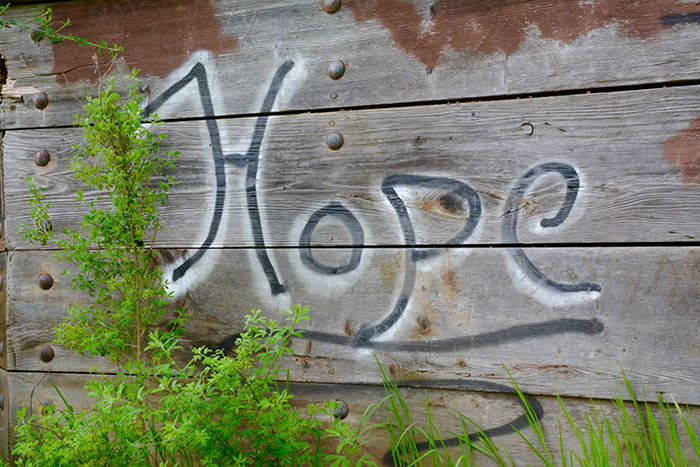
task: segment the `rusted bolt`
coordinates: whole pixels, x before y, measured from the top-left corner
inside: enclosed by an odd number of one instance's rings
[[[418,318],[418,323],[423,333],[429,331],[430,327],[430,323],[426,317],[422,316]]]
[[[341,420],[346,418],[349,412],[349,410],[348,406],[346,402],[341,400],[337,400],[338,404],[339,404],[333,414],[334,417]]]
[[[37,166],[43,167],[47,165],[50,161],[51,157],[49,151],[45,149],[42,149],[35,154],[35,162]]]
[[[49,103],[49,99],[46,93],[42,92],[34,95],[33,102],[36,109],[42,110],[47,107],[48,103]]]
[[[326,139],[326,143],[328,147],[332,150],[337,150],[341,148],[344,142],[343,135],[339,132],[332,132],[327,135]]]
[[[334,80],[340,79],[344,74],[345,70],[345,66],[343,62],[339,60],[335,60],[329,64],[327,69],[327,73],[330,78]]]
[[[39,350],[39,355],[40,359],[44,362],[50,362],[54,357],[54,351],[51,345],[47,344],[43,344]]]
[[[38,282],[41,289],[45,290],[49,290],[52,286],[54,282],[53,278],[50,274],[46,273],[43,273],[39,275]]]
[[[338,95],[337,93],[331,93],[330,96],[331,99],[337,99]]]
[[[335,13],[339,8],[341,3],[340,0],[323,0],[322,3],[322,7],[324,11],[330,14]]]

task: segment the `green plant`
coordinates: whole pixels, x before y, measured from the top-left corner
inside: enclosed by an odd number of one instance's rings
[[[177,152],[162,153],[159,147],[164,135],[155,136],[142,122],[140,102],[142,98],[135,82],[126,101],[118,94],[113,82],[96,98],[88,98],[85,116],[76,116],[75,124],[83,129],[84,144],[73,146],[77,150],[70,165],[76,181],[83,183],[90,190],[106,192],[108,206],[99,208],[97,196],[86,202],[80,189],[76,194],[76,203],[81,209],[86,203],[90,210],[84,215],[81,228],[74,230],[62,229],[63,236],[55,236],[48,215],[50,204],[45,201],[44,190],[29,179],[34,228],[20,227],[26,238],[33,242],[57,247],[56,259],[77,266],[77,271],[66,270],[63,274],[70,275],[72,288],[86,291],[95,302],[84,306],[72,305],[65,322],[56,329],[58,342],[87,356],[108,355],[116,362],[123,363],[131,357],[143,362],[145,338],[165,314],[168,294],[161,272],[153,267],[155,240],[162,227],[157,206],[166,204],[172,178],[163,176],[164,170],[172,168]],[[180,332],[177,326],[172,332]]]
[[[90,192],[107,192],[103,201],[94,196],[88,202],[79,190],[76,201],[86,212],[80,229],[54,234],[43,189],[29,179],[33,227],[22,226],[26,239],[58,248],[55,258],[72,264],[76,270],[63,272],[71,277],[71,287],[87,292],[93,301],[85,306],[72,306],[65,321],[56,328],[58,342],[87,356],[106,355],[119,364],[120,372],[93,378],[86,388],[95,402],[88,411],[76,411],[58,391],[66,409],[49,408],[39,415],[20,410],[13,451],[19,466],[140,466],[375,465],[358,451],[365,432],[333,418],[334,403],[309,407],[306,416],[291,407],[289,389],[276,383],[283,376],[277,362],[289,350],[289,339],[302,335],[294,328],[307,317],[307,308],[298,306],[284,311],[282,321],[264,319],[256,309],[247,317],[245,331],[238,340],[233,356],[205,349],[195,349],[189,362],[180,365],[172,355],[182,349],[179,341],[188,317],[184,309],[167,315],[168,291],[161,272],[154,265],[156,236],[162,230],[157,207],[167,201],[172,179],[163,173],[172,167],[176,153],[160,153],[162,137],[149,132],[157,122],[143,126],[137,82],[125,101],[112,84],[85,105],[86,115],[75,119],[84,132],[84,144],[79,146],[70,166],[77,180],[85,184]]]
[[[481,452],[492,458],[499,453],[489,438],[485,436],[481,436],[481,443],[470,441],[469,425],[475,428],[477,432],[481,432],[479,426],[461,414],[463,429],[462,433],[449,433],[450,436],[457,439],[459,447],[459,456],[454,458],[443,438],[432,419],[427,392],[425,405],[427,413],[427,418],[422,425],[427,425],[427,429],[420,426],[418,421],[414,420],[409,407],[396,384],[385,371],[381,363],[377,360],[381,372],[386,393],[386,397],[380,404],[387,421],[381,427],[388,435],[390,443],[389,451],[393,465],[408,467],[428,465],[439,466],[464,466],[473,465],[473,457],[474,451]],[[489,444],[495,448],[490,451]]]
[[[640,404],[626,374],[622,374],[629,402],[625,401],[621,392],[612,401],[612,410],[604,411],[601,404],[591,401],[591,410],[585,413],[585,423],[582,427],[574,419],[561,398],[557,398],[566,422],[558,421],[557,445],[552,448],[545,436],[545,430],[529,400],[507,370],[512,385],[524,409],[531,435],[513,428],[527,449],[534,453],[542,465],[550,467],[561,466],[605,467],[610,466],[700,466],[700,419],[674,402],[665,401],[660,394],[656,404],[646,401],[645,393]],[[426,393],[427,420],[416,421],[397,386],[384,371],[380,364],[387,396],[381,405],[387,420],[383,427],[388,432],[391,443],[391,459],[394,465],[409,466],[477,465],[473,454],[480,453],[493,464],[505,467],[517,465],[506,449],[500,448],[486,435],[478,424],[462,414],[456,413],[462,422],[462,433],[449,433],[459,447],[451,453],[433,421]],[[573,432],[578,443],[576,450],[566,451],[564,440],[567,425]],[[470,439],[470,433],[479,433],[477,442]]]
[[[53,24],[52,10],[48,7],[41,13],[29,19],[15,18],[7,20],[2,19],[1,16],[7,11],[11,4],[9,3],[0,7],[0,29],[16,28],[20,31],[31,31],[31,38],[36,43],[44,39],[50,40],[53,45],[65,41],[75,42],[79,44],[96,48],[99,52],[106,51],[113,55],[124,50],[117,44],[108,45],[106,41],[92,42],[72,34],[64,34],[62,31],[67,27],[71,25],[70,19],[61,22],[58,28],[54,29]]]
[[[586,420],[584,426],[580,426],[573,418],[561,398],[557,397],[562,412],[569,426],[575,435],[579,445],[580,453],[572,451],[567,454],[563,448],[561,420],[559,424],[560,466],[577,465],[588,467],[607,466],[700,466],[700,443],[698,439],[700,419],[691,415],[689,410],[684,411],[677,403],[666,401],[660,393],[656,403],[648,403],[645,391],[640,404],[626,373],[621,371],[629,402],[625,402],[621,392],[612,400],[614,410],[607,415],[601,404],[591,401],[591,411],[585,414]],[[544,441],[541,424],[530,422],[530,426],[541,441],[540,448],[528,443],[529,448],[542,459],[546,459],[544,465],[556,466],[549,448]],[[524,396],[517,385],[511,378],[513,384],[522,400]],[[684,437],[688,442],[690,449],[682,447]]]
[[[290,349],[284,344],[292,337],[301,335],[293,329],[301,320],[308,319],[306,308],[297,307],[284,311],[283,322],[264,319],[256,309],[247,318],[246,329],[237,342],[235,355],[228,357],[217,351],[196,349],[190,362],[180,367],[169,355],[178,348],[177,339],[160,334],[157,330],[151,333],[148,349],[168,357],[150,368],[149,378],[142,378],[139,368],[129,367],[115,378],[96,378],[87,386],[96,402],[89,411],[77,412],[64,400],[67,409],[59,411],[52,407],[41,416],[22,414],[13,453],[20,457],[17,465],[29,467],[69,465],[102,466],[218,466],[375,465],[362,458],[357,463],[337,463],[346,458],[343,453],[357,448],[354,429],[330,415],[335,407],[330,403],[323,407],[312,407],[304,417],[291,407],[289,391],[276,383],[280,374],[278,359]],[[326,454],[327,438],[340,440],[338,448],[330,454]]]

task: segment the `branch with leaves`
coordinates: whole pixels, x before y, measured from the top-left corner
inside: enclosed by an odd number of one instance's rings
[[[0,7],[0,29],[16,28],[20,31],[31,31],[31,37],[34,42],[37,43],[45,39],[50,40],[52,44],[55,44],[67,41],[75,42],[81,45],[97,48],[99,52],[108,52],[113,55],[123,51],[122,47],[116,44],[108,45],[104,40],[96,42],[92,42],[73,34],[65,34],[63,30],[72,24],[70,20],[61,21],[59,26],[54,29],[52,11],[50,8],[46,8],[43,12],[29,19],[16,18],[10,19],[3,19],[2,16],[12,4],[8,4]]]

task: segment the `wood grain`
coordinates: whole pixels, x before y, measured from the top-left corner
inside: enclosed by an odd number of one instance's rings
[[[426,398],[430,406],[431,418],[445,440],[463,432],[458,413],[470,418],[486,430],[516,423],[524,413],[515,395],[469,391],[429,390],[403,388],[400,393],[409,406],[412,419],[416,421],[417,427],[426,429]],[[53,385],[59,389],[62,395],[75,410],[85,410],[91,402],[86,396],[83,387],[90,377],[84,374],[24,373],[10,372],[10,379],[12,420],[19,407],[30,406],[35,413],[41,410],[42,404],[53,403],[61,410],[64,406]],[[366,408],[381,401],[386,394],[382,386],[325,384],[295,384],[290,385],[290,391],[294,396],[292,403],[304,413],[308,403],[320,404],[330,399],[344,400],[350,408],[346,421],[358,425]],[[556,459],[560,450],[557,418],[562,418],[562,441],[565,452],[580,451],[575,435],[563,419],[563,414],[557,401],[552,397],[537,397],[535,403],[541,407],[543,415],[542,421],[546,441]],[[537,457],[527,448],[522,440],[509,429],[503,429],[508,433],[492,438],[498,447],[507,450],[518,465],[538,465]],[[365,448],[380,464],[387,451],[389,444],[387,432],[376,430],[368,436]],[[563,402],[576,424],[585,425],[585,414],[593,411],[589,400],[571,398],[563,398]],[[379,409],[365,422],[366,426],[387,422],[386,411]],[[618,413],[611,403],[602,400],[598,410],[609,416]],[[688,437],[680,428],[681,446],[688,454],[692,453]],[[530,428],[520,427],[523,433],[531,442],[536,440]],[[478,466],[492,465],[482,457],[474,456]],[[700,408],[692,406],[683,409],[697,417]],[[449,448],[454,459],[459,456],[458,449]]]
[[[7,254],[6,250],[5,251],[0,252],[0,368],[6,370],[7,370],[7,339],[6,334],[7,294],[7,272],[6,268]]]
[[[185,344],[230,349],[249,309],[256,306],[271,314],[294,303],[309,304],[311,320],[304,325],[307,338],[293,342],[294,356],[287,364],[292,381],[346,383],[378,383],[382,380],[374,358],[375,354],[397,380],[438,387],[489,390],[490,383],[507,384],[506,365],[524,389],[533,394],[608,397],[617,393],[621,366],[637,388],[672,393],[678,402],[699,404],[698,383],[700,346],[697,279],[700,262],[700,248],[587,248],[474,249],[457,247],[438,251],[430,258],[415,260],[410,250],[394,248],[365,249],[355,270],[339,274],[326,273],[305,266],[297,249],[271,249],[267,251],[286,292],[274,296],[254,249],[214,249],[173,284],[174,306],[186,306],[192,313]],[[87,360],[54,344],[55,358],[47,364],[38,359],[38,347],[53,340],[52,328],[62,320],[69,303],[81,303],[85,298],[73,291],[49,252],[11,252],[9,261],[8,364],[12,371],[86,372],[95,365],[110,372],[115,369],[99,359]],[[518,264],[518,251],[524,252],[539,273],[560,284],[592,284],[588,291],[563,292]],[[341,249],[313,249],[312,256],[324,265],[344,264],[352,252]],[[160,251],[166,277],[194,251]],[[39,290],[35,277],[46,270],[56,279],[52,290]],[[376,328],[384,322],[386,331]]]
[[[0,450],[2,453],[4,459],[9,459],[10,451],[11,434],[10,433],[10,412],[11,398],[9,390],[9,373],[4,369],[0,369]]]
[[[207,115],[240,115],[260,112],[272,76],[285,61],[294,61],[294,68],[282,87],[274,110],[289,111],[511,95],[695,80],[700,72],[698,10],[694,2],[609,0],[582,3],[577,0],[522,2],[482,0],[472,2],[416,0],[347,0],[336,14],[326,14],[316,0],[254,1],[197,0],[188,8],[175,0],[123,1],[113,8],[100,3],[63,2],[13,7],[7,17],[33,17],[45,7],[52,7],[56,21],[70,17],[74,25],[68,32],[90,39],[121,43],[126,49],[108,74],[125,83],[128,68],[141,68],[144,88],[152,102],[200,63],[205,67],[213,105],[213,113],[205,113],[194,84],[190,84],[178,97],[159,111],[163,118],[183,118]],[[108,69],[106,54],[99,72],[94,72],[93,49],[68,44],[31,43],[28,32],[5,30],[0,35],[0,51],[5,60],[8,80],[0,108],[1,129],[69,125],[85,96],[97,93],[94,78]],[[331,80],[326,73],[329,63],[339,59],[347,65],[343,78]],[[35,109],[32,99],[37,92],[47,93],[50,104],[42,110]],[[191,10],[198,11],[195,22]]]
[[[209,247],[272,246],[300,246],[305,226],[318,210],[338,202],[356,218],[365,245],[400,245],[406,243],[397,213],[382,186],[392,175],[433,177],[433,187],[398,183],[393,187],[405,205],[415,231],[415,244],[435,245],[447,242],[463,228],[472,208],[463,196],[453,195],[457,181],[476,191],[482,209],[473,233],[458,243],[486,245],[511,244],[690,242],[700,239],[700,175],[696,170],[700,148],[700,86],[582,96],[568,96],[511,101],[270,117],[253,177],[245,158],[233,156],[247,153],[257,120],[252,118],[216,120],[222,143],[218,164],[213,158],[207,121],[165,123],[166,148],[182,152],[174,174],[177,184],[163,213],[166,229],[159,237],[158,246],[170,248],[197,248],[211,235],[214,218],[221,218]],[[74,192],[82,186],[73,180],[68,167],[74,142],[80,139],[78,130],[49,129],[6,132],[4,143],[5,201],[7,246],[14,249],[36,248],[18,235],[18,224],[29,221],[27,176],[46,188],[54,230],[78,227],[81,214],[75,207]],[[542,228],[542,220],[556,215],[565,200],[566,180],[556,172],[535,177],[526,192],[512,195],[517,183],[534,167],[548,163],[569,164],[579,177],[579,188],[571,213],[558,228]],[[323,216],[308,241],[315,246],[344,246],[356,244],[340,215]],[[503,235],[504,213],[511,209],[518,218],[517,238]],[[323,140],[330,131],[342,132],[345,142],[340,150],[330,151]],[[255,186],[260,225],[255,230],[246,186]],[[32,160],[39,149],[49,149],[52,158],[47,167],[38,167]],[[516,196],[510,209],[508,197]]]

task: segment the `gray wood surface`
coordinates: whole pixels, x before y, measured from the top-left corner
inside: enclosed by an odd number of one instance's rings
[[[0,450],[2,453],[4,459],[9,459],[10,435],[10,416],[9,418],[10,410],[11,398],[9,390],[9,374],[5,369],[0,369],[0,397],[2,403],[0,407]]]
[[[0,368],[6,370],[7,370],[7,348],[6,327],[7,293],[7,275],[6,271],[7,251],[0,251]]]
[[[484,429],[496,429],[504,425],[509,426],[515,423],[531,441],[537,442],[531,429],[521,426],[523,410],[514,394],[494,394],[471,391],[429,390],[427,396],[434,424],[445,440],[452,438],[451,433],[462,434],[462,427],[458,412],[472,419]],[[90,377],[84,374],[14,373],[10,374],[11,406],[12,418],[20,407],[30,406],[34,413],[41,410],[43,404],[55,404],[59,409],[65,406],[53,387],[54,383],[69,403],[77,410],[84,410],[91,404],[82,388]],[[307,384],[296,383],[289,387],[294,396],[293,403],[303,411],[309,403],[319,404],[330,399],[342,400],[348,404],[349,412],[346,421],[356,425],[369,405],[378,403],[386,396],[383,387],[364,385]],[[545,439],[555,457],[560,452],[557,419],[561,418],[564,450],[581,452],[573,432],[568,426],[558,403],[554,397],[537,397],[534,403],[541,408]],[[503,428],[506,434],[494,437],[493,441],[501,448],[506,448],[518,465],[539,465],[540,461],[510,429]],[[409,406],[417,427],[426,429],[426,392],[421,389],[404,388],[400,391]],[[585,414],[592,412],[591,404],[587,399],[563,398],[564,403],[576,424],[586,424]],[[368,437],[365,449],[379,461],[385,456],[389,442],[386,434],[378,429]],[[369,419],[368,424],[386,422],[386,413],[380,409]],[[610,403],[602,401],[599,409],[609,416],[617,413]],[[692,452],[688,438],[681,429],[682,446],[687,453]],[[482,457],[474,456],[478,466],[493,465]],[[697,417],[700,408],[691,406],[683,408]],[[450,449],[455,458],[459,456],[458,449]]]
[[[193,312],[186,337],[187,345],[230,349],[250,307],[262,308],[270,316],[293,303],[309,304],[311,320],[305,324],[306,338],[293,342],[294,358],[287,363],[292,381],[346,383],[378,383],[382,379],[373,355],[377,356],[395,378],[436,387],[489,390],[491,383],[504,384],[508,379],[502,365],[506,365],[525,390],[534,394],[609,397],[617,393],[621,366],[639,390],[671,392],[679,403],[700,404],[697,388],[700,365],[698,270],[700,266],[700,248],[688,247],[472,249],[433,250],[433,257],[424,258],[427,249],[412,251],[395,248],[364,249],[355,270],[333,274],[305,265],[298,249],[268,249],[268,254],[285,293],[273,294],[255,249],[212,249],[173,284],[174,306],[186,305]],[[69,304],[85,300],[71,289],[49,252],[11,252],[9,257],[8,364],[12,371],[86,372],[95,365],[109,371],[114,369],[99,359],[87,360],[54,344],[55,358],[47,364],[38,359],[39,346],[54,340],[51,328],[61,321]],[[314,249],[311,254],[319,264],[339,267],[349,261],[351,249]],[[193,251],[163,250],[161,264],[168,277]],[[35,279],[40,272],[50,272],[56,280],[51,290],[40,290]],[[583,286],[578,292],[564,289]]]
[[[640,91],[392,109],[270,117],[258,155],[257,174],[241,155],[248,152],[257,119],[251,118],[218,120],[215,134],[221,136],[221,149],[215,163],[207,121],[165,123],[166,147],[183,153],[173,175],[178,182],[163,213],[166,227],[157,245],[170,248],[199,247],[210,237],[210,247],[271,246],[299,246],[314,215],[319,224],[310,231],[309,244],[321,246],[354,245],[402,245],[406,242],[396,209],[382,185],[388,183],[405,206],[415,232],[415,244],[442,244],[459,234],[472,214],[477,225],[472,234],[455,240],[462,244],[668,242],[697,241],[700,237],[700,176],[697,172],[700,126],[700,86]],[[80,139],[78,130],[64,128],[6,132],[4,142],[6,244],[13,249],[35,248],[19,237],[18,225],[29,220],[27,176],[45,188],[55,231],[79,226],[80,214],[75,208],[74,193],[79,187],[68,171],[72,143]],[[529,171],[547,164],[567,165],[579,179],[570,214],[557,226],[542,227],[543,219],[554,217],[566,202],[566,179],[557,171],[531,176],[524,191],[515,189]],[[323,140],[330,131],[341,131],[345,142],[340,150],[330,151]],[[260,224],[254,227],[246,186],[254,186]],[[32,162],[37,150],[49,149],[52,159],[46,168]],[[477,193],[481,210],[479,216],[463,192],[471,188]],[[333,203],[339,203],[352,215],[322,215]],[[504,233],[504,225],[517,215],[517,236]],[[406,176],[433,177],[429,182],[406,181]]]
[[[71,19],[74,25],[68,32],[93,40],[121,43],[126,49],[109,74],[124,82],[127,68],[141,68],[144,86],[152,101],[185,76],[199,63],[204,65],[212,99],[212,113],[204,111],[194,82],[159,111],[164,118],[255,113],[262,109],[264,97],[276,71],[288,60],[295,64],[282,86],[274,110],[299,110],[521,94],[691,80],[697,80],[700,73],[698,7],[694,2],[667,0],[636,2],[629,0],[596,0],[592,2],[543,0],[528,2],[481,0],[470,2],[418,0],[383,2],[376,0],[347,0],[335,14],[325,14],[317,0],[223,1],[132,0],[116,4],[63,2],[43,5],[19,6],[7,14],[30,18],[47,6],[53,7],[55,21]],[[8,70],[0,110],[0,128],[21,128],[70,124],[84,96],[96,93],[93,50],[66,43],[53,46],[46,40],[36,45],[29,40],[29,32],[3,31],[0,37],[0,49]],[[335,81],[325,74],[329,63],[337,59],[346,63],[346,75]],[[50,103],[42,111],[35,108],[32,100],[37,92],[47,93]],[[97,75],[109,69],[106,55]]]

